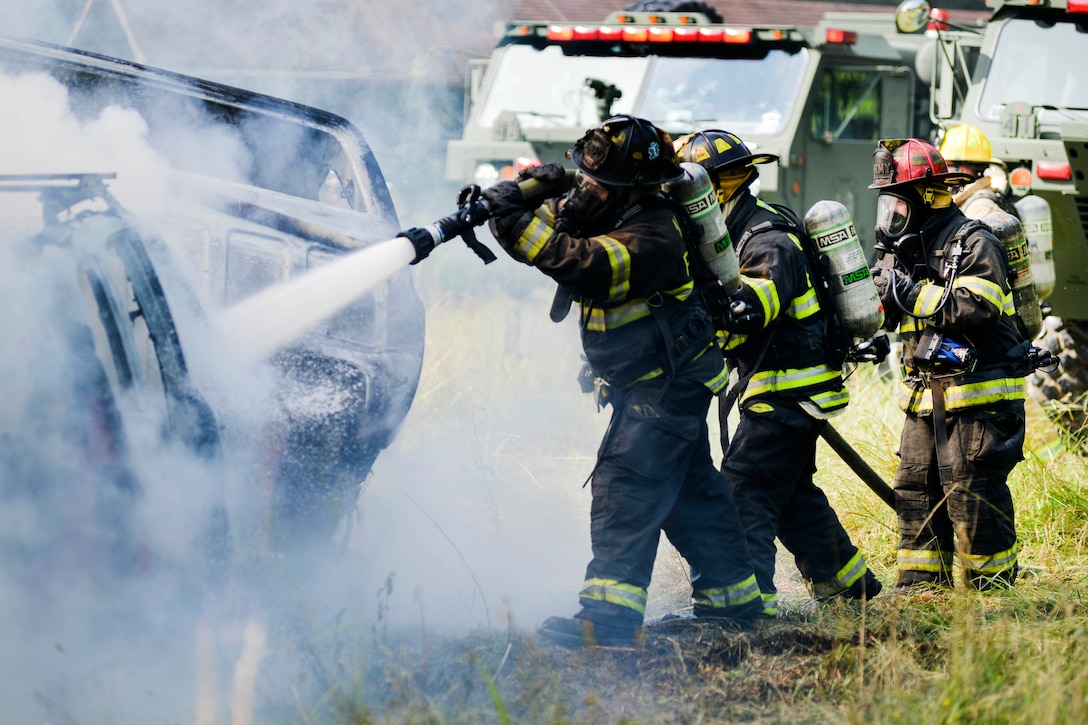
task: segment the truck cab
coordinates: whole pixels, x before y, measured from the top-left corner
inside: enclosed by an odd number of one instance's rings
[[[1049,317],[1041,343],[1062,360],[1059,370],[1038,372],[1029,379],[1029,390],[1068,431],[1083,431],[1087,418],[1085,396],[1088,391],[1088,371],[1083,362],[1083,351],[1088,344],[1088,79],[1079,64],[1088,54],[1088,4],[1082,0],[986,0],[993,13],[980,29],[943,24],[929,30],[933,47],[920,55],[919,74],[932,84],[932,121],[945,129],[962,123],[976,126],[990,138],[993,156],[1004,161],[1013,197],[1032,194],[1049,204],[1055,276],[1053,290],[1044,300]],[[925,0],[909,0],[900,6],[900,16],[933,17],[936,12]],[[921,33],[921,21],[906,26]]]
[[[879,138],[924,135],[929,131],[927,88],[915,82],[914,59],[925,38],[896,33],[893,13],[829,13],[813,28],[782,26],[737,27],[711,21],[702,13],[664,12],[617,12],[598,25],[513,22],[498,25],[499,42],[489,60],[468,66],[464,136],[448,143],[447,180],[486,185],[515,176],[524,166],[551,161],[565,162],[564,154],[583,133],[610,115],[624,113],[647,118],[676,137],[710,127],[736,132],[751,148],[780,156],[779,165],[761,165],[758,193],[769,200],[786,203],[802,213],[821,198],[843,202],[870,249],[876,209],[868,192],[872,151]]]

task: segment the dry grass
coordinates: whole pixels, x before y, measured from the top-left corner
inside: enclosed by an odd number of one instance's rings
[[[1012,477],[1025,575],[1012,591],[981,594],[960,590],[946,594],[882,595],[867,604],[840,602],[810,612],[787,555],[780,556],[784,615],[741,630],[690,622],[649,626],[645,648],[635,651],[568,651],[547,646],[515,627],[487,634],[402,636],[376,627],[366,632],[336,632],[335,655],[311,656],[315,696],[284,708],[282,721],[354,723],[866,723],[1066,723],[1088,719],[1088,631],[1084,602],[1087,496],[1083,488],[1085,459],[1061,449],[1048,422],[1034,403],[1029,403],[1029,453]],[[489,304],[443,292],[449,286],[420,279],[429,314],[428,353],[420,393],[400,443],[411,447],[463,422],[468,398],[500,407],[518,399],[530,409],[546,398],[569,398],[570,419],[538,436],[488,432],[477,441],[479,465],[486,475],[508,482],[527,478],[548,489],[558,480],[567,488],[585,474],[604,423],[578,399],[572,376],[578,361],[560,369],[540,359],[557,344],[546,330],[547,289],[534,288],[522,309],[500,294]],[[820,445],[818,479],[878,577],[888,586],[894,581],[897,538],[894,515],[826,446]],[[887,481],[893,476],[901,417],[892,400],[891,386],[870,369],[859,370],[849,382],[854,402],[833,424]],[[688,596],[686,567],[671,548],[663,545],[651,591],[651,615],[674,608]]]

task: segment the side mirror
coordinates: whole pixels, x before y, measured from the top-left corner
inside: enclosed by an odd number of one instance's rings
[[[898,31],[907,34],[917,33],[925,29],[930,18],[931,6],[928,0],[904,0],[898,6],[895,12],[895,23]]]

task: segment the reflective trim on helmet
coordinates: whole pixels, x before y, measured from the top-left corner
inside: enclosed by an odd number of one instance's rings
[[[897,553],[897,566],[902,571],[909,571],[951,573],[953,565],[953,552],[936,550],[919,550],[899,549]]]
[[[1022,376],[1011,378],[1000,378],[959,385],[954,384],[944,388],[944,409],[949,410],[957,410],[1004,401],[1024,400],[1025,396],[1025,380]],[[929,387],[916,389],[905,380],[901,385],[897,395],[899,407],[906,412],[915,414],[932,412],[932,393]]]
[[[645,613],[647,597],[647,589],[609,579],[593,578],[585,580],[583,588],[579,595],[580,599],[591,601],[606,602],[629,608],[641,614]]]

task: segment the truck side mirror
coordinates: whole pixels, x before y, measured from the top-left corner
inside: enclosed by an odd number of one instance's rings
[[[913,34],[922,31],[927,25],[931,11],[931,6],[928,0],[904,0],[897,7],[895,14],[895,23],[898,31],[907,34]]]

